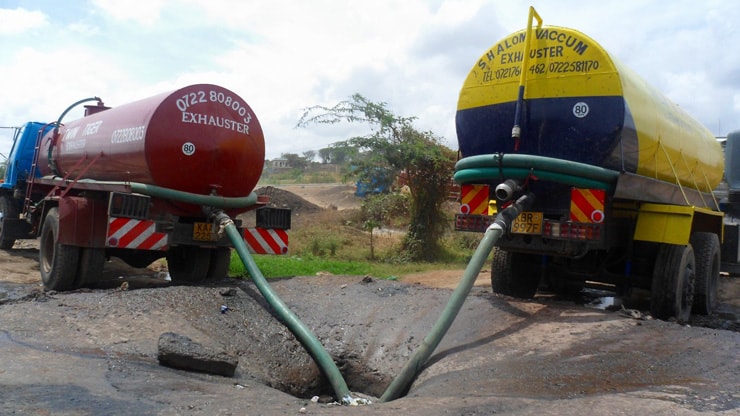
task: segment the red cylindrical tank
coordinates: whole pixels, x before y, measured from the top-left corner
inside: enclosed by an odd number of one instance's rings
[[[38,165],[42,175],[51,174],[104,181],[122,181],[139,182],[196,194],[207,195],[214,192],[224,197],[241,197],[249,195],[256,185],[263,169],[265,152],[263,132],[258,120],[247,103],[233,92],[217,85],[200,84],[189,86],[93,114],[60,126],[58,138],[54,144],[50,133],[43,141]],[[172,214],[184,216],[201,216],[200,207],[172,203]],[[49,145],[52,153],[49,159]]]

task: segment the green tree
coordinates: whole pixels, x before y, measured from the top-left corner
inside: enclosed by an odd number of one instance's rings
[[[326,148],[319,149],[319,156],[323,163],[342,164],[350,163],[357,155],[358,151],[356,147],[352,146],[348,146],[342,143],[335,143]]]
[[[294,153],[282,153],[281,158],[285,159],[291,168],[299,170],[303,170],[307,168],[309,164],[305,157],[299,155]]]
[[[441,138],[430,132],[419,131],[413,125],[414,117],[398,117],[388,110],[386,103],[374,103],[359,94],[354,94],[347,100],[342,101],[332,107],[316,106],[307,108],[298,123],[298,127],[304,127],[310,124],[333,124],[341,122],[364,123],[369,125],[371,133],[336,143],[336,147],[350,146],[356,148],[362,156],[352,160],[359,175],[370,175],[379,171],[390,171],[397,177],[403,175],[409,188],[411,196],[409,229],[403,244],[404,257],[412,261],[437,259],[441,249],[440,240],[448,226],[442,207],[447,197],[455,160],[455,152],[441,144]]]
[[[313,162],[316,157],[317,153],[315,150],[309,150],[303,152],[303,158],[310,164]]]

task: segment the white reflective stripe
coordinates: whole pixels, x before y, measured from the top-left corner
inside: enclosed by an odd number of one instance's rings
[[[287,250],[287,244],[276,230],[270,229],[263,229],[261,230],[267,233],[264,235],[254,228],[245,229],[255,241],[245,239],[246,242],[251,252],[255,253],[259,250],[269,254],[284,254]],[[272,246],[277,246],[277,251]],[[253,244],[259,245],[255,248]]]
[[[156,224],[152,223],[144,230],[133,240],[125,247],[129,248],[136,248],[140,245],[155,232],[155,225]]]
[[[139,220],[131,219],[125,223],[125,225],[120,228],[113,234],[109,235],[109,239],[111,237],[118,239],[124,236],[140,222]],[[112,223],[115,218],[111,218],[109,222]]]
[[[168,245],[168,235],[165,233],[156,233],[156,222],[134,219],[125,219],[112,217],[108,220],[111,225],[114,221],[120,224],[123,220],[123,225],[114,233],[109,235],[106,244],[112,240],[119,241],[127,237],[135,236],[126,246],[118,246],[118,248],[124,248],[135,249],[139,247],[155,234],[162,234],[154,244],[149,243],[144,249],[151,250],[160,250]],[[131,234],[134,228],[142,223],[148,223],[147,227],[137,235]]]
[[[287,246],[280,236],[275,230],[271,229],[268,230],[268,231],[270,235],[271,235],[274,242],[282,249],[286,248]],[[274,253],[277,254],[283,254],[281,253]]]
[[[273,252],[272,251],[269,245],[264,239],[260,233],[255,229],[251,228],[247,230],[257,242],[261,248],[265,251],[269,253]]]
[[[167,234],[163,234],[161,239],[158,242],[151,246],[150,250],[159,250],[165,247],[168,243],[168,236]]]

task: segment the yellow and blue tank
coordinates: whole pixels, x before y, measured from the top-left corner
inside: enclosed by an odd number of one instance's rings
[[[525,50],[526,30],[518,31],[503,38],[483,54],[470,71],[460,92],[456,116],[456,124],[459,148],[463,157],[485,154],[528,154],[568,160],[639,175],[709,192],[721,182],[724,165],[723,150],[710,131],[624,65],[620,63],[595,41],[581,32],[564,27],[542,26],[534,28],[529,50]],[[524,86],[524,98],[521,110],[521,136],[517,141],[512,135],[520,83]]]

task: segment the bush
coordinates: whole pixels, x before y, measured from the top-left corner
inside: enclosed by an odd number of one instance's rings
[[[364,223],[372,221],[382,226],[391,227],[402,227],[408,224],[408,219],[410,203],[409,197],[405,194],[399,193],[385,193],[370,195],[366,197],[361,206],[360,215],[360,222]]]

